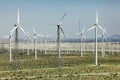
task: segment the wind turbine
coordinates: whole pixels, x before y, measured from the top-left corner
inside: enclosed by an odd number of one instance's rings
[[[26,34],[23,28],[22,28],[20,24],[20,21],[19,17],[20,19],[19,14],[19,10],[18,8],[17,20],[17,24],[13,25],[16,26],[11,30],[11,34],[14,30],[15,32],[15,42],[16,52],[18,49],[18,28],[20,28],[22,30],[25,35],[26,35]]]
[[[85,40],[85,36],[84,35],[86,27],[86,25],[82,30],[82,31],[78,33],[74,33],[80,36],[81,42],[80,41],[81,45],[80,47],[81,53],[81,57],[83,57],[83,51],[82,46],[83,48],[82,44],[83,46],[82,42],[83,44],[83,40]]]
[[[65,38],[66,38],[65,34],[61,26],[64,19],[66,15],[66,13],[65,13],[61,20],[59,24],[55,25],[57,26],[57,44],[58,52],[58,56],[59,60],[61,57],[60,52],[61,54],[60,47],[60,37],[61,33],[59,32],[62,32]]]
[[[61,26],[66,15],[66,13],[65,13],[60,21],[56,26],[57,26],[57,47],[58,59],[59,59],[58,64],[60,68],[60,61],[59,63],[61,56],[60,43],[60,39],[61,33],[61,31],[65,38],[66,38],[65,34]]]
[[[37,59],[37,48],[36,37],[39,36],[44,36],[35,32],[37,31],[34,29],[34,26],[33,28],[34,38],[33,37],[34,45],[34,49],[35,53],[34,51],[35,55],[35,59]]]
[[[9,39],[9,61],[12,62],[12,56],[11,43],[12,38],[13,39],[12,35],[14,34],[12,33],[9,34],[11,35],[2,36],[2,38],[7,39]]]
[[[18,8],[17,15],[17,24],[13,25],[15,26],[10,32],[12,35],[15,30],[15,49],[17,53],[18,50],[18,29],[20,28],[25,35],[26,35],[26,34],[24,30],[21,26],[20,23],[19,10]],[[11,42],[11,38],[10,39],[10,44]],[[9,36],[11,37],[11,35]],[[10,52],[11,52],[11,51],[10,50]]]
[[[32,43],[32,41],[29,35],[29,31],[26,36],[27,36],[27,44],[28,42],[27,46],[28,44],[27,51],[27,55],[29,55],[29,41],[31,41]]]
[[[47,54],[47,50],[46,46],[47,42],[47,38],[49,37],[49,34],[45,35],[44,36],[44,48],[45,54]]]
[[[98,33],[97,28],[99,28],[103,31],[105,30],[99,25],[98,20],[98,11],[96,11],[96,23],[89,29],[88,30],[88,31],[94,29],[95,27],[95,64],[98,65],[98,56],[97,43],[97,37],[98,37],[97,33],[97,31]]]
[[[103,32],[100,36],[99,34],[99,37],[102,37],[102,58],[103,58],[105,54],[105,50],[104,47],[105,49],[104,40],[107,40],[106,34],[106,30],[105,28]]]

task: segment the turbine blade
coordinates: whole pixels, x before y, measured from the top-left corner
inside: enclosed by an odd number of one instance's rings
[[[20,19],[19,14],[19,10],[18,8],[17,19],[17,24],[19,24],[19,19],[20,21],[19,17]]]
[[[95,28],[97,26],[94,26],[89,29],[86,31],[89,31]]]
[[[86,28],[86,26],[85,26],[82,31],[82,33],[84,33]]]
[[[98,26],[104,33],[105,31],[99,24]]]
[[[62,28],[60,26],[60,29],[65,38],[66,38],[66,36]]]
[[[23,32],[26,36],[26,33],[24,29],[20,26],[20,28]]]
[[[98,24],[98,11],[96,9],[96,24]]]
[[[12,31],[11,33],[10,31],[9,40],[12,36],[14,31]]]
[[[79,33],[80,31],[80,27],[81,21],[79,19]]]
[[[67,13],[65,11],[65,13],[60,21],[59,25],[61,25]]]
[[[83,39],[86,40],[85,36],[83,34]]]
[[[18,27],[14,27],[10,32],[11,33],[15,31]]]
[[[36,34],[36,32],[33,26],[33,33]]]
[[[13,34],[13,32],[10,32],[10,36],[14,35]]]
[[[106,32],[106,28],[105,26],[103,33],[105,36]]]

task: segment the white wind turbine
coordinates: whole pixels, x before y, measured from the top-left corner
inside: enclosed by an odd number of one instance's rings
[[[36,37],[38,36],[42,36],[43,38],[43,35],[36,33],[36,31],[33,26],[34,39],[33,37],[34,45],[34,49],[35,53],[34,51],[35,55],[35,59],[37,59],[37,46]]]
[[[44,36],[44,50],[46,55],[47,53],[47,49],[46,45],[47,43],[47,39],[49,36],[49,34],[45,35]]]
[[[74,33],[80,36],[81,43],[80,41],[81,45],[80,46],[81,53],[81,57],[83,57],[83,48],[82,50],[83,44],[82,45],[83,41],[84,39],[85,41],[85,37],[84,34],[86,29],[86,25],[82,30],[82,31],[78,33]]]
[[[88,30],[88,31],[94,29],[95,27],[95,64],[98,65],[98,56],[97,43],[97,36],[98,38],[97,32],[98,34],[97,28],[99,28],[103,31],[105,30],[99,25],[98,20],[98,11],[96,11],[96,23],[89,29]]]
[[[32,43],[32,41],[29,35],[29,31],[26,36],[27,36],[27,46],[28,44],[27,49],[27,55],[29,55],[29,41],[31,41]]]
[[[13,35],[13,31],[12,33],[11,32],[9,36],[4,36],[2,37],[6,39],[7,38],[8,39],[9,37],[9,61],[12,62],[12,53],[11,42],[12,38],[13,39],[12,35]]]
[[[18,29],[20,28],[25,35],[26,35],[25,31],[24,30],[21,26],[20,23],[19,10],[18,8],[17,17],[17,24],[13,25],[15,26],[10,32],[10,38],[9,36],[10,42],[10,55],[12,51],[11,50],[11,37],[14,31],[15,31],[15,47],[17,52],[18,48]],[[11,60],[11,59],[10,58],[10,60]]]
[[[102,59],[105,55],[105,49],[104,40],[107,40],[106,34],[106,30],[105,28],[103,32],[100,36],[99,34],[99,37],[102,37]]]

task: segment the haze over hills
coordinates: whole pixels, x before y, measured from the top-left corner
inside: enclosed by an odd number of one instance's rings
[[[120,34],[113,34],[115,35],[107,36],[107,40],[104,41],[108,42],[110,41],[113,42],[120,42]],[[79,42],[81,40],[78,38],[65,38],[67,39],[63,38],[60,40],[63,42]],[[9,42],[9,37],[7,36],[3,37],[0,37],[0,41],[3,42]],[[86,42],[94,42],[95,39],[93,38],[86,38]],[[48,41],[51,42],[55,42],[55,38],[50,38],[49,36]],[[25,39],[19,39],[20,42],[26,42],[27,41],[26,37]],[[40,42],[40,41],[44,42],[44,38],[38,38],[37,41]],[[101,42],[101,38],[98,38],[98,42]],[[13,38],[13,40],[14,40],[14,39]]]
[[[108,38],[115,39],[120,39],[120,34],[116,34],[111,36]]]

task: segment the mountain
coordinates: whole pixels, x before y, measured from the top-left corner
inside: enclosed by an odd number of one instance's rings
[[[117,34],[107,37],[107,41],[106,39],[105,42],[109,41],[114,42],[120,42],[120,34]],[[68,38],[64,39],[64,38],[60,40],[63,42],[68,42],[73,43],[80,42],[80,39],[78,38]],[[9,40],[8,36],[4,36],[6,37],[0,37],[0,42],[9,42]],[[54,38],[48,38],[48,42],[55,42],[57,40]],[[96,40],[94,39],[86,39],[85,42],[94,42]],[[25,39],[19,39],[19,42],[27,42],[27,40]],[[38,42],[44,42],[44,39],[37,39]],[[98,42],[101,42],[101,38],[98,38]],[[14,40],[14,39],[13,38],[13,40]]]
[[[111,39],[120,39],[120,34],[116,34],[109,37]]]
[[[120,34],[116,34],[114,35],[113,35],[107,38],[112,42],[120,42]]]

